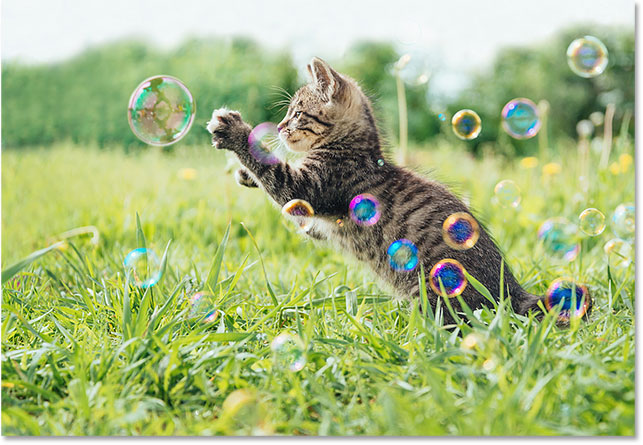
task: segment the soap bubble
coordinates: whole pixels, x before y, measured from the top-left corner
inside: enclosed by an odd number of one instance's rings
[[[438,119],[442,122],[446,121],[446,117],[445,113],[439,113],[438,115]]]
[[[384,167],[385,161],[382,159],[378,159],[377,162],[378,166],[382,167],[383,165]]]
[[[471,215],[465,212],[457,212],[446,218],[443,224],[442,230],[443,238],[446,244],[457,250],[465,250],[474,246],[479,238],[480,232],[478,223]]]
[[[130,98],[128,109],[128,116],[129,124],[134,134],[145,143],[158,146],[166,146],[177,142],[187,134],[194,120],[196,108],[192,95],[185,85],[179,80],[170,76],[159,75],[151,77],[145,80],[135,89]]]
[[[604,246],[604,251],[607,256],[610,267],[625,268],[631,264],[633,257],[634,250],[630,244],[623,240],[618,238],[615,238],[608,241]]]
[[[381,215],[379,201],[373,195],[366,193],[355,196],[349,204],[349,215],[354,222],[359,225],[370,226],[377,223]]]
[[[581,317],[586,314],[590,304],[590,300],[589,293],[586,287],[570,278],[558,278],[551,283],[547,290],[545,297],[545,306],[550,311],[562,304],[559,315],[561,319],[567,320],[571,317]],[[574,301],[574,294],[575,296],[575,305],[573,311],[572,308]]]
[[[495,186],[494,190],[494,194],[497,201],[502,207],[517,207],[521,200],[521,193],[520,189],[514,181],[510,180],[502,180]]]
[[[528,99],[524,98],[517,98],[508,102],[501,111],[503,129],[511,136],[517,139],[526,139],[534,137],[539,131],[541,124],[538,108],[535,103]]]
[[[620,238],[628,241],[634,238],[635,234],[635,207],[633,203],[624,203],[617,206],[612,217],[612,231]]]
[[[463,109],[454,114],[451,122],[453,131],[458,138],[465,140],[471,140],[476,138],[480,133],[482,128],[481,125],[481,119],[475,111],[467,109]]]
[[[145,248],[137,248],[128,253],[123,262],[128,276],[132,279],[134,284],[138,287],[143,288],[148,288],[154,286],[160,280],[161,276],[160,262],[153,250]]]
[[[603,213],[599,210],[594,208],[588,208],[583,211],[579,216],[579,228],[585,233],[591,236],[595,236],[600,235],[604,231],[605,227],[605,217]]]
[[[577,226],[571,223],[567,219],[560,217],[549,219],[542,223],[538,230],[538,238],[542,241],[545,248],[550,254],[556,257],[561,258],[567,261],[573,261],[577,257],[580,250],[580,245],[577,241]]]
[[[587,78],[598,76],[604,71],[608,63],[608,51],[604,44],[598,38],[591,36],[587,36],[574,40],[569,46],[567,50],[567,58],[569,66],[574,73],[582,77]]]
[[[280,162],[279,158],[275,155],[274,150],[278,145],[278,135],[277,126],[273,123],[267,121],[256,126],[251,132],[248,137],[249,151],[254,158],[260,163],[268,165],[273,165]]]
[[[443,259],[434,265],[429,274],[430,278],[429,282],[432,289],[437,295],[443,295],[439,284],[441,282],[447,297],[451,298],[462,294],[468,283],[464,274],[464,268],[457,260],[451,259]]]
[[[190,304],[190,317],[195,318],[204,323],[209,323],[215,321],[220,313],[214,308],[214,298],[211,294],[204,292],[198,292],[191,296],[189,300]]]
[[[299,337],[289,333],[285,332],[275,337],[271,344],[271,348],[273,352],[273,360],[274,366],[296,372],[304,368],[306,362],[306,358],[303,344]]]
[[[292,216],[302,229],[307,230],[311,227],[312,222],[312,218],[314,215],[314,210],[310,203],[301,199],[294,199],[286,203],[282,208],[282,213],[286,216]]]
[[[406,239],[395,240],[388,248],[387,253],[389,258],[389,262],[392,268],[397,271],[411,271],[418,265],[418,250],[414,243]]]

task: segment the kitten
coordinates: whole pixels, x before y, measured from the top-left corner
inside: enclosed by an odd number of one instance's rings
[[[287,114],[278,127],[279,137],[293,151],[306,154],[297,168],[284,162],[262,163],[250,153],[248,138],[252,128],[244,122],[238,112],[225,109],[215,110],[208,125],[214,147],[233,151],[243,166],[236,174],[237,182],[245,186],[262,188],[277,205],[281,206],[294,199],[302,199],[311,204],[315,213],[312,224],[305,234],[315,239],[332,241],[342,249],[368,264],[378,276],[391,287],[398,296],[416,299],[419,295],[419,272],[421,263],[425,272],[430,303],[435,310],[438,297],[429,284],[429,272],[438,261],[447,258],[458,260],[466,270],[489,290],[494,299],[499,299],[502,254],[482,226],[477,244],[467,250],[455,250],[443,242],[442,227],[444,220],[456,211],[470,213],[466,206],[442,184],[424,178],[413,172],[384,160],[370,102],[354,80],[337,72],[317,57],[307,66],[312,81],[298,90],[292,98]],[[358,225],[348,216],[349,204],[354,196],[367,193],[377,197],[382,215],[376,224],[369,226]],[[417,246],[419,263],[412,271],[397,271],[392,268],[387,251],[390,243],[406,238]],[[505,263],[504,270],[505,296],[510,295],[514,312],[522,314],[536,308],[542,298],[527,292],[521,288]],[[469,284],[461,295],[472,310],[490,303]],[[449,300],[455,312],[460,312],[460,305],[455,297]],[[443,321],[448,324],[455,322],[446,310]]]

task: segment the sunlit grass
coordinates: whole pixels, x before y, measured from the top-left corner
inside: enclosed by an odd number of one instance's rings
[[[391,301],[367,270],[333,250],[302,240],[259,191],[239,188],[225,171],[225,154],[213,150],[180,147],[171,155],[153,149],[134,156],[67,145],[46,149],[2,152],[2,269],[57,240],[56,236],[76,227],[94,225],[101,235],[97,246],[81,234],[33,263],[3,286],[2,329],[2,432],[9,435],[114,434],[157,435],[209,434],[468,435],[624,435],[634,434],[634,267],[608,272],[603,246],[613,235],[609,226],[601,236],[583,239],[580,258],[568,265],[548,257],[536,240],[537,227],[547,218],[561,215],[575,222],[583,209],[596,206],[609,218],[617,204],[634,200],[634,166],[596,171],[600,154],[591,152],[591,179],[587,196],[578,193],[576,148],[572,141],[558,141],[560,156],[526,162],[502,160],[488,154],[478,161],[448,139],[434,147],[410,150],[408,164],[452,185],[484,222],[506,254],[509,266],[529,291],[542,294],[551,280],[568,274],[587,284],[596,302],[590,321],[559,330],[552,315],[540,322],[513,314],[506,300],[495,310],[476,311],[476,322],[452,332],[442,329],[434,314],[420,314],[417,303]],[[147,292],[126,285],[123,257],[138,246],[136,212],[139,216],[146,245],[161,257],[170,239],[164,278]],[[284,330],[299,334],[306,348],[307,364],[298,374],[273,366],[269,342]],[[519,209],[503,209],[492,204],[493,187],[501,179],[513,179],[523,191]],[[210,292],[219,315],[213,323],[203,323],[190,316],[189,298],[202,288]],[[634,152],[632,144],[615,144],[609,163]],[[228,242],[221,242],[230,223]]]

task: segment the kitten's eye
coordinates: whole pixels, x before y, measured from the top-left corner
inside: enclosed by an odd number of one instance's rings
[[[296,112],[294,116],[295,118],[299,118],[301,116],[302,112],[301,111],[297,111],[299,112]]]

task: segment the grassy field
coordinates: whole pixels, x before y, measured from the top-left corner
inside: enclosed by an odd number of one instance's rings
[[[611,168],[597,173],[598,154],[592,152],[589,194],[578,193],[576,148],[572,141],[559,141],[562,158],[543,159],[531,169],[528,162],[504,162],[489,155],[478,161],[449,144],[412,151],[413,166],[451,184],[487,225],[503,249],[516,276],[532,292],[542,294],[554,278],[570,275],[587,284],[596,300],[590,321],[559,329],[550,315],[541,323],[513,314],[506,301],[496,309],[476,311],[476,321],[453,332],[441,328],[429,314],[419,314],[416,302],[391,301],[367,270],[336,252],[301,239],[259,191],[239,188],[225,171],[225,154],[211,150],[179,146],[172,155],[151,149],[136,155],[64,144],[50,148],[2,152],[2,269],[57,240],[57,235],[76,227],[94,225],[101,235],[95,246],[87,236],[78,236],[34,262],[3,285],[2,320],[2,434],[7,435],[239,435],[254,434],[363,435],[634,435],[634,266],[609,271],[603,245],[614,236],[610,226],[597,238],[583,238],[580,257],[569,265],[547,256],[537,241],[536,229],[547,217],[564,216],[575,222],[585,207],[599,208],[609,217],[618,204],[634,200],[634,169],[621,154],[633,154],[633,144],[617,145]],[[168,244],[165,272],[157,285],[147,290],[127,285],[123,257],[143,242],[161,257]],[[288,331],[300,335],[308,362],[300,372],[291,372],[273,360],[270,343],[278,334]],[[492,202],[494,185],[501,179],[514,179],[524,192],[518,209],[503,209]],[[212,291],[207,309],[218,310],[215,321],[204,322],[194,315],[189,298],[202,289]],[[144,237],[137,234],[137,212]]]

